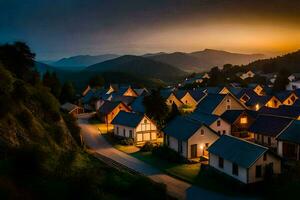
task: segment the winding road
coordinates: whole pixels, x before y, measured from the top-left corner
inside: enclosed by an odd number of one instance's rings
[[[111,159],[131,169],[148,177],[154,181],[159,183],[163,183],[166,185],[168,194],[179,199],[187,199],[191,200],[196,199],[214,200],[223,199],[232,199],[232,197],[228,197],[211,191],[208,191],[198,187],[172,177],[162,172],[154,167],[147,164],[127,154],[116,149],[110,144],[106,141],[104,137],[100,135],[98,130],[96,126],[89,124],[86,119],[79,119],[78,122],[82,132],[83,139],[85,143],[90,149],[99,154],[103,156]]]

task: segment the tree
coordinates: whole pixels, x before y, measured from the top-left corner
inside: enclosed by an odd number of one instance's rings
[[[160,129],[164,126],[166,119],[168,115],[168,108],[163,97],[160,95],[160,91],[158,90],[152,90],[150,95],[144,97],[143,103],[146,109],[146,114],[155,121]]]
[[[61,91],[61,85],[60,81],[57,76],[55,72],[50,73],[48,70],[44,75],[43,78],[43,85],[49,88],[50,88],[50,92],[58,99],[60,97]]]
[[[274,83],[273,89],[273,93],[274,93],[278,92],[283,91],[285,90],[287,85],[289,84],[289,78],[288,80],[289,72],[284,68],[282,68],[279,72],[276,79]]]
[[[89,84],[91,87],[95,87],[98,88],[103,86],[105,81],[104,82],[104,78],[102,76],[98,75],[97,75],[95,76],[94,76],[90,79]]]
[[[220,85],[224,83],[224,78],[219,68],[216,66],[217,67],[213,67],[210,72],[211,79],[210,77],[209,81],[209,86],[216,86]]]
[[[0,60],[7,69],[13,73],[19,78],[25,80],[28,75],[34,67],[35,63],[34,58],[35,58],[35,54],[31,52],[30,48],[24,43],[22,42],[16,42],[13,44],[9,44],[1,45],[0,48]]]
[[[75,98],[75,90],[72,82],[68,81],[64,83],[62,87],[60,98],[60,102],[62,103],[69,102],[73,102]]]
[[[171,109],[171,110],[168,116],[168,120],[170,120],[177,116],[178,115],[180,115],[179,109],[178,109],[177,105],[173,102]]]
[[[6,94],[10,93],[13,89],[13,86],[14,80],[10,72],[3,67],[1,63],[0,64],[0,94]]]

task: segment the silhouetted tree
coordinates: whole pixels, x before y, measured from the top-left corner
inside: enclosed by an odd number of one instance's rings
[[[73,85],[72,82],[68,81],[64,83],[62,87],[60,98],[61,103],[69,102],[73,102],[75,98],[75,90]]]
[[[149,96],[145,96],[143,102],[144,105],[146,109],[146,114],[151,118],[156,121],[157,124],[159,128],[162,128],[164,126],[166,118],[167,118],[168,114],[168,108],[163,97],[160,94],[159,90],[152,90],[151,94]]]
[[[178,115],[180,115],[179,109],[178,109],[177,105],[173,102],[171,109],[171,110],[168,116],[168,120],[170,120],[177,116]]]
[[[57,77],[55,72],[50,73],[52,72],[47,71],[44,75],[43,78],[43,85],[49,88],[50,88],[50,92],[57,98],[59,98],[61,93],[61,85],[59,79]]]
[[[224,77],[223,77],[221,72],[219,68],[217,67],[213,67],[210,72],[211,79],[210,77],[209,82],[209,86],[216,86],[222,84],[223,84],[224,80]]]
[[[273,93],[279,92],[285,90],[287,85],[288,85],[289,81],[288,79],[289,73],[285,68],[282,68],[279,72],[276,79],[274,83],[273,89]]]
[[[90,79],[89,84],[91,87],[97,87],[95,88],[99,87],[102,87],[104,85],[104,81],[105,82],[103,77],[99,75],[95,75],[97,76],[94,76]]]
[[[13,89],[13,84],[14,80],[10,72],[3,67],[1,63],[0,64],[0,95],[3,94],[3,95],[6,94],[10,93]]]

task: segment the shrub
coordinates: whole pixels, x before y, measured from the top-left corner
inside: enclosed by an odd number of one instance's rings
[[[131,146],[129,145],[134,145],[134,140],[131,138],[121,138],[119,141],[120,144],[122,145]]]
[[[22,112],[21,110],[21,114],[20,112],[17,117],[18,117],[19,120],[26,128],[30,128],[32,125],[33,118],[32,114],[27,110],[25,108]]]
[[[83,142],[81,138],[80,129],[80,128],[77,123],[75,117],[72,116],[67,114],[64,114],[62,115],[67,126],[72,136],[75,140],[76,142],[79,146],[83,146]]]
[[[157,144],[153,143],[148,141],[148,142],[145,143],[140,150],[140,151],[145,152],[153,151],[154,148],[157,147]]]
[[[155,148],[154,148],[152,152],[154,155],[163,159],[165,159],[171,162],[181,163],[185,163],[186,161],[186,159],[184,158],[175,151],[171,149],[166,146],[159,146]]]

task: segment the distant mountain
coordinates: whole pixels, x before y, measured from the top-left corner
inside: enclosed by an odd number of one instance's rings
[[[47,71],[51,71],[50,72],[57,70],[55,68],[46,64],[39,62],[35,61],[35,67],[38,72],[42,75]]]
[[[268,73],[279,72],[283,67],[287,70],[292,73],[300,73],[300,50],[298,50],[298,51],[281,56],[276,57],[274,58],[258,60],[251,63],[246,66],[247,68],[258,71],[263,71],[264,73]]]
[[[187,73],[175,67],[165,63],[159,62],[154,60],[139,56],[126,55],[120,57],[90,66],[83,70],[85,72],[101,73],[102,72],[118,72],[131,74],[140,77],[155,79],[159,79],[165,81],[170,81],[184,76]]]
[[[50,64],[53,66],[58,67],[85,67],[98,63],[108,60],[113,59],[119,57],[119,55],[113,54],[104,54],[102,55],[93,56],[87,55],[80,55],[67,58],[64,58]]]
[[[214,66],[218,66],[220,67],[228,63],[236,65],[247,64],[255,60],[262,59],[266,57],[261,54],[246,54],[232,53],[224,51],[208,49],[204,49],[206,50],[189,53],[178,52],[172,53],[162,53],[146,56],[151,59],[169,64],[177,67],[183,70],[188,71],[194,71],[198,72],[207,70]]]

